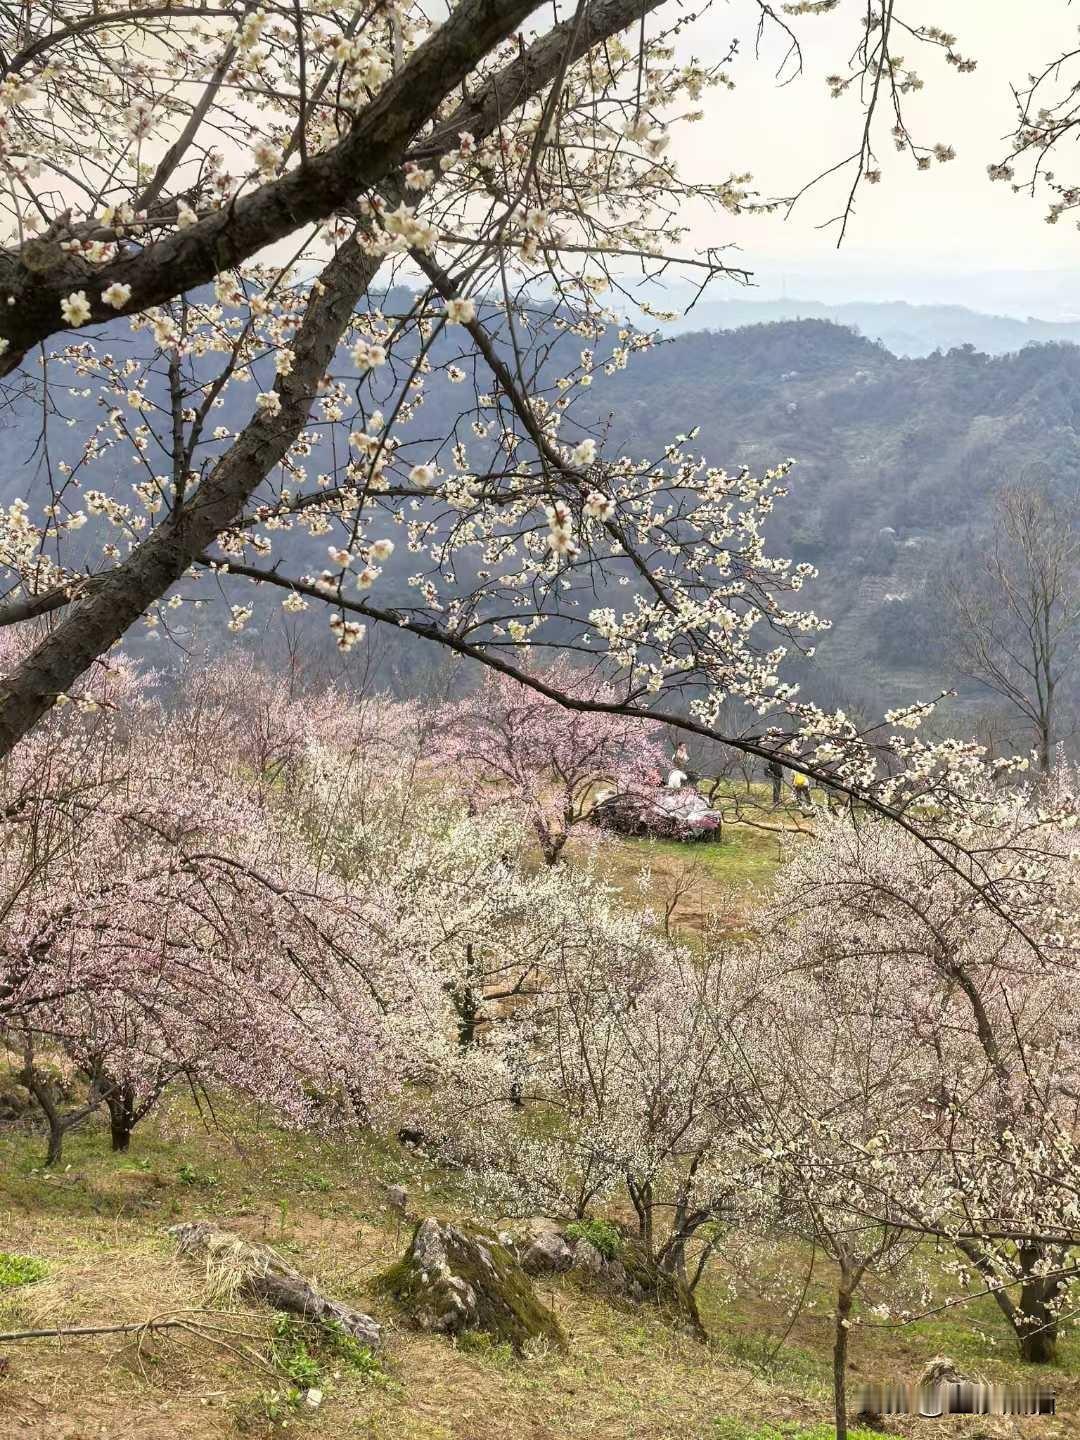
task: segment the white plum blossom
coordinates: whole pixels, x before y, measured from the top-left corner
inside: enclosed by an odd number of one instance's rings
[[[268,23],[268,17],[264,8],[260,7],[248,14],[244,20],[238,39],[238,43],[241,49],[247,50],[253,48],[259,41]]]
[[[364,371],[376,368],[386,363],[387,353],[384,347],[380,344],[360,341],[351,349],[351,358],[359,370]]]
[[[87,323],[91,319],[92,310],[85,291],[79,290],[72,293],[61,301],[61,313],[66,324],[75,327],[79,327]]]
[[[424,169],[411,164],[406,164],[404,182],[407,189],[422,191],[428,189],[436,178],[433,171]]]
[[[130,284],[119,282],[114,282],[102,292],[101,297],[103,303],[114,309],[119,310],[126,306],[131,297],[132,291]]]
[[[331,616],[329,623],[339,649],[346,652],[350,650],[364,638],[366,627],[362,624],[344,620],[340,614],[336,613]]]
[[[470,298],[455,298],[448,301],[446,307],[447,320],[453,324],[469,324],[475,319],[476,311],[475,302]]]
[[[124,116],[128,133],[136,140],[140,140],[146,137],[151,131],[153,122],[153,108],[150,102],[140,99],[133,103],[125,112]]]
[[[253,147],[252,157],[259,172],[265,175],[271,174],[279,167],[281,160],[281,153],[277,147],[265,139],[260,141]]]

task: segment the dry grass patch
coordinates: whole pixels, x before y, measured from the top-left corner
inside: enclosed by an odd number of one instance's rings
[[[728,1299],[720,1271],[699,1296],[712,1340],[707,1346],[683,1335],[652,1311],[614,1306],[566,1280],[538,1287],[569,1338],[566,1354],[540,1348],[515,1361],[502,1347],[416,1334],[373,1291],[372,1280],[403,1253],[412,1228],[387,1202],[385,1183],[402,1180],[414,1211],[467,1219],[450,1177],[423,1168],[395,1146],[340,1146],[275,1130],[249,1110],[221,1108],[221,1130],[205,1130],[181,1098],[137,1132],[130,1158],[110,1155],[103,1132],[91,1130],[71,1138],[66,1169],[53,1176],[40,1168],[40,1136],[0,1136],[0,1219],[6,1252],[44,1261],[48,1272],[33,1284],[0,1289],[0,1330],[139,1322],[156,1317],[202,1317],[198,1328],[29,1342],[0,1349],[11,1365],[0,1381],[0,1440],[216,1440],[296,1434],[314,1440],[731,1440],[822,1440],[828,1409],[827,1277],[813,1291],[817,1313],[805,1316],[778,1347],[787,1320],[778,1300]],[[297,1332],[282,1333],[272,1311],[211,1296],[202,1267],[176,1258],[167,1226],[202,1216],[273,1246],[328,1293],[376,1316],[386,1328],[380,1357],[357,1366]],[[945,1350],[994,1374],[1015,1375],[1003,1336],[996,1366],[983,1353],[995,1350],[968,1318],[950,1317],[902,1332],[858,1330],[854,1338],[856,1379],[915,1373],[930,1354]],[[1004,1433],[1058,1440],[1073,1434],[1080,1350],[1070,1339],[1053,1380],[1061,1388],[1065,1413],[1056,1421],[1026,1420]],[[288,1398],[313,1359],[325,1399],[311,1412]],[[934,1427],[941,1440],[977,1433],[967,1421]],[[893,1434],[921,1434],[913,1422],[889,1426]]]

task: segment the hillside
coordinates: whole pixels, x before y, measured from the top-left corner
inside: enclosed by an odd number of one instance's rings
[[[764,528],[770,550],[819,567],[821,577],[807,591],[807,600],[835,626],[821,642],[813,672],[803,666],[798,678],[819,698],[881,710],[880,702],[931,694],[955,681],[940,655],[935,578],[941,568],[966,557],[984,534],[993,491],[1009,477],[1047,478],[1070,500],[1080,484],[1080,347],[1041,343],[995,358],[970,346],[909,358],[830,320],[806,319],[683,335],[666,340],[609,377],[597,366],[592,402],[610,454],[657,455],[676,434],[698,430],[695,446],[715,465],[761,469],[789,456],[797,459],[790,498],[779,504]],[[30,392],[2,416],[2,439],[15,464],[0,481],[0,504],[19,494],[44,502],[48,493],[41,464],[39,403]],[[400,690],[424,690],[441,658],[422,644],[379,633],[375,662],[385,682]],[[425,403],[406,434],[409,441],[451,433],[461,411],[462,392],[436,375],[426,388]],[[83,438],[101,414],[97,396],[76,392],[63,398],[63,412],[78,422],[51,427],[51,460],[76,460]],[[380,594],[387,603],[410,600],[411,557],[402,546],[387,566]],[[219,641],[225,614],[214,606],[178,637],[194,652]],[[117,450],[97,463],[94,482],[123,496],[130,488],[128,456]],[[275,606],[262,606],[244,641],[266,652],[281,653]],[[298,569],[324,564],[325,543],[293,535],[289,545]],[[240,385],[226,393],[222,421],[236,427],[246,420],[252,393]],[[560,374],[581,344],[569,332],[544,362],[544,376]],[[325,626],[307,616],[308,652],[337,663]],[[161,664],[166,648],[134,636],[125,643]],[[456,358],[444,336],[431,352],[437,362]],[[471,441],[471,463],[483,466],[488,442]],[[381,404],[392,404],[392,382],[375,396]],[[130,338],[105,332],[110,343],[131,345]]]
[[[663,324],[664,333],[677,334],[702,330],[729,330],[757,324],[794,320],[821,319],[850,328],[881,343],[898,356],[925,356],[937,349],[947,350],[967,343],[992,356],[1017,351],[1030,344],[1051,342],[1080,343],[1080,322],[983,313],[962,305],[914,304],[905,301],[828,303],[811,299],[733,299],[703,301],[680,319]],[[668,303],[662,295],[656,302],[661,307]]]
[[[833,619],[835,628],[818,646],[819,667],[849,696],[924,694],[952,680],[938,652],[939,615],[933,578],[944,565],[969,556],[986,532],[989,503],[996,488],[1010,477],[1045,478],[1067,499],[1076,498],[1080,481],[1080,349],[1070,345],[1038,345],[995,359],[968,347],[919,358],[894,357],[886,348],[827,321],[803,320],[678,337],[637,360],[628,371],[606,380],[602,393],[621,449],[654,454],[676,433],[700,427],[696,445],[714,464],[760,468],[790,456],[797,460],[790,498],[778,506],[767,531],[773,550],[819,566],[821,577],[806,593],[819,612]]]
[[[791,1325],[781,1286],[801,1288],[810,1252],[734,1243],[701,1289],[700,1306],[710,1338],[692,1339],[650,1308],[611,1303],[572,1276],[550,1277],[541,1288],[569,1339],[566,1354],[541,1350],[516,1360],[505,1347],[417,1333],[374,1291],[373,1279],[405,1249],[411,1225],[387,1200],[389,1183],[407,1188],[409,1214],[469,1215],[470,1209],[448,1172],[422,1166],[404,1147],[330,1142],[279,1130],[264,1117],[217,1096],[212,1124],[179,1095],[139,1131],[129,1155],[111,1155],[104,1126],[93,1126],[70,1137],[63,1167],[43,1168],[41,1136],[17,1132],[0,1135],[0,1211],[7,1250],[37,1259],[45,1274],[32,1284],[10,1285],[0,1269],[0,1331],[131,1325],[134,1331],[6,1343],[0,1373],[1,1440],[176,1440],[222,1440],[297,1435],[316,1440],[815,1440],[828,1440],[832,1284],[827,1263],[812,1270],[797,1321]],[[381,1354],[311,1354],[294,1329],[281,1334],[269,1309],[221,1297],[198,1268],[178,1258],[167,1227],[196,1218],[210,1218],[251,1239],[268,1243],[334,1294],[372,1312],[388,1329]],[[1015,1362],[1004,1323],[986,1298],[972,1306],[895,1329],[860,1323],[854,1337],[853,1378],[916,1377],[931,1354],[944,1351],[987,1375],[1016,1382],[1031,1375]],[[1057,1388],[1065,1414],[1056,1420],[989,1418],[977,1430],[960,1418],[938,1422],[942,1437],[1064,1439],[1071,1423],[1080,1357],[1072,1335],[1063,1344],[1060,1364],[1039,1377]],[[895,1417],[886,1429],[893,1437],[922,1435],[925,1421]],[[301,1385],[316,1386],[323,1399],[316,1410],[303,1400]],[[174,1325],[154,1332],[137,1328],[154,1318]],[[852,1427],[849,1440],[872,1440],[873,1431]]]

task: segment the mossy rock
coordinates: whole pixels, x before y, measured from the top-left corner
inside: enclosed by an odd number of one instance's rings
[[[589,1285],[634,1304],[650,1304],[703,1340],[706,1334],[693,1295],[684,1279],[660,1267],[643,1242],[623,1227],[608,1221],[588,1220],[559,1226],[545,1221],[533,1222],[513,1246],[526,1272],[531,1275],[559,1273],[568,1270]]]
[[[418,1223],[407,1254],[376,1281],[378,1289],[394,1298],[420,1329],[454,1335],[480,1330],[521,1355],[529,1342],[539,1338],[563,1348],[566,1342],[553,1312],[539,1301],[528,1277],[509,1250],[490,1231],[477,1227],[464,1228],[430,1217]]]

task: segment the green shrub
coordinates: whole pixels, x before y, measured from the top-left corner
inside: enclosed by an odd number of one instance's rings
[[[373,1350],[350,1334],[337,1322],[330,1322],[319,1328],[317,1339],[320,1351],[331,1356],[367,1380],[380,1381],[386,1378],[378,1358]]]
[[[386,1377],[375,1353],[348,1333],[337,1322],[324,1325],[303,1322],[279,1313],[273,1323],[272,1357],[275,1365],[292,1384],[301,1390],[319,1386],[329,1362],[346,1367],[368,1380],[381,1380]]]
[[[581,1221],[574,1221],[566,1226],[565,1233],[572,1238],[587,1240],[605,1259],[612,1260],[617,1256],[622,1246],[622,1238],[616,1227],[608,1221],[601,1219],[589,1219]]]
[[[309,1350],[308,1343],[310,1327],[302,1326],[288,1316],[280,1315],[275,1318],[273,1326],[272,1358],[275,1365],[286,1378],[300,1390],[318,1386],[322,1373],[319,1361]]]
[[[15,1287],[34,1283],[44,1278],[48,1272],[48,1267],[43,1261],[30,1257],[0,1252],[0,1289]]]
[[[183,1163],[177,1173],[179,1182],[187,1186],[211,1189],[216,1188],[220,1183],[220,1178],[214,1174],[201,1172],[188,1163]]]
[[[295,1387],[291,1386],[283,1390],[263,1390],[253,1399],[239,1402],[233,1413],[235,1430],[242,1435],[254,1435],[264,1438],[268,1433],[281,1434],[290,1428],[290,1422],[298,1412],[303,1392]]]

